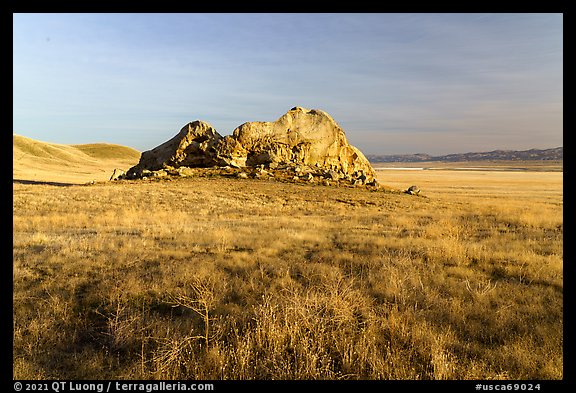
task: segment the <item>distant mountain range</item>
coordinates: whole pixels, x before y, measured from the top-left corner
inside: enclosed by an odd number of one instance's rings
[[[559,147],[548,149],[533,149],[520,151],[510,150],[496,150],[488,152],[480,152],[460,153],[437,156],[432,156],[428,154],[424,154],[420,153],[416,154],[392,155],[366,155],[367,159],[372,163],[385,162],[413,162],[436,161],[458,162],[471,161],[500,160],[563,160],[563,147]]]

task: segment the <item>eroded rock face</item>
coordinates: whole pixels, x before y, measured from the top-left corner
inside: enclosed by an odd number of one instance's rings
[[[219,165],[215,159],[216,153],[215,146],[223,138],[210,124],[200,121],[196,121],[185,125],[175,137],[151,150],[142,153],[139,163],[128,171],[129,174],[135,170],[141,171],[145,169],[152,171],[159,170],[166,166],[176,168],[183,166],[190,167],[209,167]]]
[[[129,178],[140,177],[143,170],[155,171],[164,168],[229,166],[239,168],[263,165],[275,168],[282,164],[299,163],[309,167],[323,168],[334,171],[333,179],[338,176],[350,176],[361,179],[363,183],[373,181],[375,174],[371,164],[359,150],[349,144],[341,127],[325,112],[318,110],[310,110],[300,107],[294,107],[275,122],[247,122],[236,128],[231,136],[222,137],[216,130],[207,123],[199,121],[187,124],[176,136],[159,146],[142,154],[139,164],[129,170],[127,174]]]
[[[244,148],[248,153],[246,164],[250,166],[262,164],[290,162],[298,162],[310,166],[329,168],[347,174],[362,171],[368,176],[374,177],[373,169],[369,162],[359,150],[349,144],[343,131],[330,115],[320,110],[309,110],[299,107],[294,107],[275,122],[252,122],[246,123],[234,130],[233,136]]]

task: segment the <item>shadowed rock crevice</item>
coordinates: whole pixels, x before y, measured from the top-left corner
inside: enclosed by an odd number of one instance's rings
[[[141,178],[155,171],[169,171],[183,167],[195,168],[226,167],[240,168],[259,167],[274,169],[291,164],[303,165],[305,167],[333,171],[335,177],[346,179],[356,184],[364,184],[375,183],[375,173],[370,163],[358,149],[348,143],[344,132],[331,116],[320,110],[310,110],[300,107],[294,107],[274,122],[247,122],[236,128],[230,136],[223,137],[208,123],[198,120],[185,125],[176,136],[155,148],[143,153],[139,163],[128,170],[125,178],[132,179]]]

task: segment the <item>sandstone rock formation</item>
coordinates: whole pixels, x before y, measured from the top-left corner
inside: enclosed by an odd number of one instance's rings
[[[215,145],[223,138],[210,124],[200,121],[195,121],[184,126],[176,136],[164,143],[151,150],[142,153],[139,163],[128,171],[129,174],[132,170],[140,172],[144,170],[155,171],[163,168],[167,166],[175,168],[182,167],[209,167],[219,165],[215,158],[216,154]]]
[[[294,107],[275,122],[247,122],[236,128],[231,136],[222,137],[210,124],[200,121],[192,122],[183,127],[178,134],[168,141],[149,151],[143,152],[139,163],[127,172],[126,178],[139,178],[149,171],[170,170],[183,167],[203,168],[228,166],[236,168],[255,167],[262,166],[274,170],[294,165],[326,171],[326,177],[332,180],[346,179],[353,184],[366,184],[374,182],[375,173],[370,163],[358,149],[348,143],[344,132],[331,116],[320,110],[310,110],[300,107]],[[311,173],[302,174],[296,171],[310,181]]]

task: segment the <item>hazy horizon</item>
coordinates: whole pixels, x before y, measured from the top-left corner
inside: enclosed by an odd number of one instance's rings
[[[563,145],[563,14],[431,14],[13,14],[13,133],[51,143],[75,144],[104,142],[128,146],[145,152],[173,137],[184,124],[198,119],[209,123],[224,136],[246,121],[274,121],[295,105],[327,111],[345,131],[349,141],[366,154],[429,154],[433,156],[459,153],[556,148]]]

